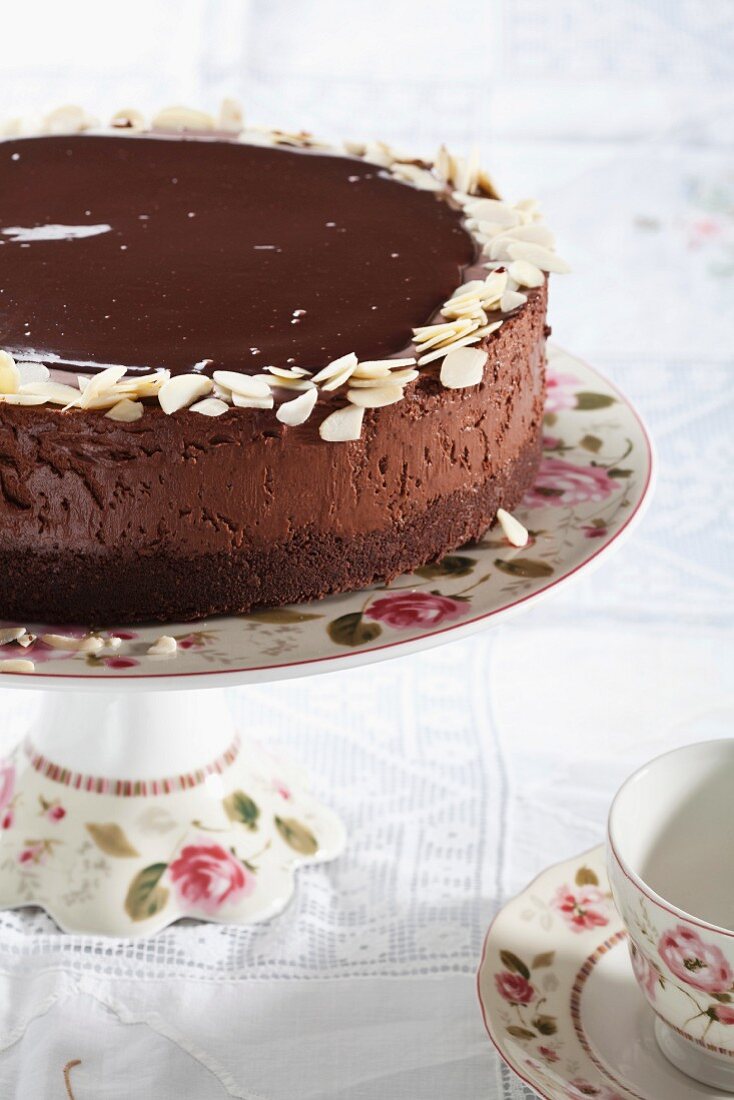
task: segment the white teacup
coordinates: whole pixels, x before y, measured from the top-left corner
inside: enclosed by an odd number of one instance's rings
[[[694,744],[666,754],[647,764],[624,783],[613,801],[609,816],[608,847],[609,876],[613,895],[628,932],[630,952],[637,981],[656,1015],[655,1034],[662,1053],[678,1068],[696,1080],[734,1093],[734,738]]]

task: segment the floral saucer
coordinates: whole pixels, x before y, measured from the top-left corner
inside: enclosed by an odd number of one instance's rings
[[[654,1035],[654,1017],[635,980],[624,926],[611,898],[605,866],[605,847],[549,868],[501,910],[488,931],[478,974],[478,993],[485,1025],[494,1045],[509,1067],[544,1100],[697,1100],[730,1100],[732,1094],[709,1088],[680,1073],[661,1054]]]

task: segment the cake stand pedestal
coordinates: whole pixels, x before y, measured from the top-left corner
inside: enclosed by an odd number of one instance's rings
[[[653,460],[649,435],[631,404],[592,368],[561,350],[549,347],[549,390],[544,457],[535,486],[516,513],[531,534],[525,547],[517,549],[495,528],[480,541],[383,589],[346,594],[317,603],[194,624],[167,624],[164,630],[178,641],[174,660],[159,660],[150,651],[162,629],[154,626],[103,632],[113,657],[95,656],[43,646],[44,626],[28,627],[39,638],[27,650],[0,645],[0,659],[23,656],[34,660],[34,675],[4,674],[0,685],[44,690],[40,714],[0,774],[0,908],[38,903],[68,932],[146,936],[183,916],[247,925],[279,912],[292,895],[297,866],[332,859],[344,848],[344,829],[337,818],[308,794],[302,775],[234,728],[221,693],[198,689],[258,683],[359,665],[420,650],[476,632],[521,610],[605,559],[641,517],[652,486]]]
[[[345,830],[337,817],[308,794],[302,773],[292,765],[280,762],[263,746],[236,730],[221,693],[208,691],[151,692],[130,686],[108,693],[67,691],[43,693],[38,718],[2,768],[3,808],[0,820],[0,908],[41,905],[65,931],[120,936],[145,936],[185,916],[237,923],[261,921],[279,912],[291,898],[297,866],[334,859],[344,848]]]

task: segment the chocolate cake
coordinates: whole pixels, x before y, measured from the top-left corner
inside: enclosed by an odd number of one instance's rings
[[[218,126],[199,112],[168,110],[145,131],[134,113],[122,113],[108,130],[88,131],[84,115],[61,111],[40,135],[4,137],[0,153],[0,618],[97,624],[186,619],[303,601],[372,584],[427,563],[485,532],[500,508],[513,509],[531,484],[539,461],[544,393],[547,272],[565,270],[533,202],[501,203],[484,173],[442,149],[433,163],[401,156],[382,144],[332,149],[303,134],[239,130],[231,104]]]

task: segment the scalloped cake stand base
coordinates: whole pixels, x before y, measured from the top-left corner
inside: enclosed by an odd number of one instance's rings
[[[334,859],[344,849],[345,831],[338,818],[309,795],[299,769],[279,761],[261,744],[239,737],[219,692],[43,693],[40,715],[0,772],[0,908],[39,904],[67,932],[133,937],[149,935],[184,916],[245,925],[280,913],[293,895],[296,867]]]

